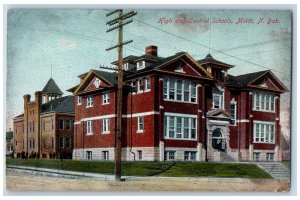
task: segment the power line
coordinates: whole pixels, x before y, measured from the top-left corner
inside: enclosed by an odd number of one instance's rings
[[[284,74],[290,76],[290,75],[280,71],[266,67],[250,61],[234,56],[227,53],[225,53],[219,50],[214,49],[202,44],[188,39],[181,36],[175,34],[154,26],[144,22],[140,20],[135,18],[135,20],[141,23],[156,29],[173,36],[189,42],[209,49],[209,48],[214,51],[227,56],[244,62],[257,66],[267,69],[275,71],[279,73]]]
[[[271,40],[260,42],[249,44],[247,44],[239,46],[226,49],[222,49],[219,51],[230,51],[238,49],[247,47],[251,47],[264,44],[269,44],[274,42],[278,42],[287,40],[290,38],[284,38],[280,39]]]
[[[25,25],[19,26],[21,25],[11,25],[13,26],[17,26],[15,27],[29,29],[43,32],[50,33],[62,36],[67,36],[67,35],[71,37],[77,38],[85,40],[97,42],[101,42],[102,43],[104,41],[108,42],[112,42],[114,41],[102,38],[98,38],[90,36],[88,36],[76,33],[70,32],[65,32],[53,29],[42,29],[35,27],[33,27]],[[134,51],[136,50],[130,49],[128,47],[128,51],[129,50],[136,53],[141,53],[138,51]],[[131,45],[128,45],[129,47],[134,48],[136,49],[137,48]]]

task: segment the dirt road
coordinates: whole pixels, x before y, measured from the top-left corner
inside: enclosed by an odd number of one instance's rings
[[[269,180],[230,179],[208,178],[160,178],[156,177],[144,178],[140,177],[130,178],[123,182],[116,182],[112,180],[106,180],[97,178],[75,177],[56,177],[52,175],[40,175],[18,170],[14,170],[6,169],[6,187],[8,192],[19,191],[221,191],[225,192],[230,191],[267,191],[271,192],[276,191],[287,191],[289,188],[289,181]]]

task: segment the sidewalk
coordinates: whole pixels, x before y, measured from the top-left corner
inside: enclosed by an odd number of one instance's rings
[[[121,177],[125,180],[120,182],[114,180],[114,175],[108,175],[89,173],[73,172],[62,170],[58,170],[29,167],[9,166],[6,170],[6,187],[9,192],[20,191],[106,191],[183,191],[202,191],[206,192],[210,191],[235,192],[239,191],[260,192],[289,191],[290,182],[285,180],[267,179],[254,179],[232,178],[199,177],[159,177],[155,176],[139,177]]]

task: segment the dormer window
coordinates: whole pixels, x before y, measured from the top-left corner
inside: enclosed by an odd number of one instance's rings
[[[128,68],[129,64],[128,63],[124,63],[123,65],[123,69],[124,71],[128,71]]]
[[[145,67],[145,61],[141,61],[137,62],[137,70],[144,69]]]

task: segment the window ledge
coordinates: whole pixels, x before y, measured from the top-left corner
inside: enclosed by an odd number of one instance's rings
[[[144,133],[144,130],[138,130],[137,133]]]
[[[174,102],[183,103],[195,104],[199,104],[197,102],[183,101],[174,100],[168,99],[164,99],[164,101]]]
[[[93,135],[93,133],[88,133],[85,135]]]
[[[86,106],[86,108],[90,108],[94,106]]]
[[[110,134],[110,132],[102,132],[102,134]]]
[[[102,103],[102,105],[106,105],[111,104],[109,102],[107,103]]]

